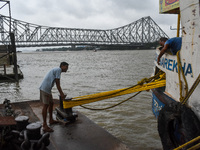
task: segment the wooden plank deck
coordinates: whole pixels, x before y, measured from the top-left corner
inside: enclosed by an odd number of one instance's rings
[[[129,150],[129,148],[119,140],[110,134],[102,128],[93,122],[85,116],[79,112],[77,112],[78,114],[78,119],[74,123],[66,124],[68,125],[60,124],[56,124],[51,126],[54,130],[54,132],[50,133],[50,144],[47,148],[50,150]],[[41,114],[42,108],[42,103],[38,101],[28,101],[26,102],[12,103],[12,107],[18,114],[23,115],[29,116],[29,122],[38,122],[38,121],[42,122],[42,118]],[[2,116],[4,108],[3,104],[2,103],[0,106],[0,113]],[[55,101],[55,107],[57,107],[59,103],[59,101]],[[55,113],[54,116],[55,118]]]
[[[0,65],[0,80],[14,80],[15,79],[14,66],[15,65]],[[21,79],[23,78],[23,74],[19,67],[17,68],[18,72],[18,78]]]

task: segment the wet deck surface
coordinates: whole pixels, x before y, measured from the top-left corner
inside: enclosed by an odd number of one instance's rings
[[[51,126],[54,130],[54,132],[50,133],[50,139],[51,143],[50,144],[47,148],[50,150],[129,150],[129,148],[116,138],[90,120],[85,116],[77,111],[78,115],[78,119],[74,123],[66,124],[67,125],[60,123],[61,124],[56,124]],[[42,104],[38,101],[30,101],[28,102],[12,103],[12,107],[15,111],[15,112],[21,114],[19,115],[24,115],[29,116],[29,122],[38,122],[38,121],[42,122],[42,118],[41,114],[42,108]],[[0,114],[2,114],[4,109],[4,105],[0,105]],[[56,101],[55,107],[59,106],[58,105],[58,101]]]

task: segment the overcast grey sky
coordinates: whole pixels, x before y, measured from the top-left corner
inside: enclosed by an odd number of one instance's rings
[[[177,15],[173,15],[159,14],[159,0],[47,0],[10,0],[12,17],[16,19],[40,25],[55,27],[77,28],[98,29],[110,29],[126,25],[139,19],[142,17],[150,16],[170,37],[176,36],[176,30],[170,30],[170,26],[176,28],[177,19]],[[5,9],[1,10],[4,14],[4,10],[8,8],[3,8]]]

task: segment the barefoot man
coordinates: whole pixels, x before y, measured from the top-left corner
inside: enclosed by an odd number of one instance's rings
[[[39,89],[40,89],[40,99],[43,103],[42,115],[43,119],[43,131],[46,132],[53,132],[53,128],[52,130],[47,124],[47,110],[49,110],[49,122],[50,126],[52,124],[58,123],[58,121],[54,120],[52,115],[53,109],[53,99],[51,91],[55,83],[56,83],[56,86],[60,94],[61,98],[61,99],[65,99],[66,95],[65,96],[60,85],[60,82],[61,72],[66,72],[68,69],[68,63],[64,62],[61,62],[60,65],[60,67],[54,68],[48,72],[43,81]]]

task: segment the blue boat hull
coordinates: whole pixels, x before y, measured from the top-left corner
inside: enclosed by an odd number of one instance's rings
[[[156,118],[158,118],[159,114],[159,111],[163,108],[165,104],[160,101],[153,92],[152,95],[152,111]]]
[[[158,88],[159,89],[153,89],[152,92],[152,111],[156,118],[158,118],[159,114],[159,111],[167,104],[171,104],[169,103],[175,102],[175,100],[171,98],[165,94],[164,94],[163,90],[162,90]]]

